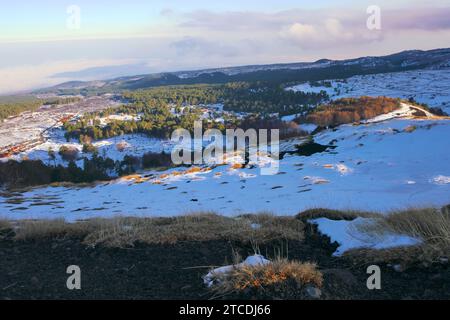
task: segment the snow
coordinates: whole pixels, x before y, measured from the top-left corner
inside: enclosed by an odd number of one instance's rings
[[[324,87],[312,87],[308,84],[303,84],[286,89],[289,90],[309,92],[313,92],[317,93],[323,90],[327,92],[332,100],[348,97],[371,96],[385,96],[404,99],[413,98],[420,103],[425,103],[432,107],[439,107],[450,114],[450,68],[436,70],[418,70],[402,72],[369,75],[355,76],[344,81],[339,79],[331,81],[332,88]]]
[[[318,126],[314,124],[307,123],[303,123],[299,125],[300,129],[305,131],[311,133],[315,130],[316,130]]]
[[[63,160],[58,153],[61,146],[70,146],[79,150],[77,165],[82,167],[84,158],[92,158],[91,153],[82,153],[83,145],[77,140],[66,141],[60,119],[69,117],[73,120],[81,116],[82,112],[74,113],[79,109],[86,109],[86,111],[101,110],[109,106],[117,106],[117,102],[102,98],[88,98],[77,104],[53,107],[50,109],[42,107],[39,111],[34,113],[26,112],[17,117],[9,119],[0,124],[0,150],[3,154],[2,149],[12,145],[34,141],[32,145],[28,145],[25,151],[13,155],[5,158],[0,158],[0,161],[29,159],[34,160],[42,160],[45,164],[68,165],[68,162]],[[99,156],[108,157],[114,160],[122,160],[126,155],[140,157],[148,152],[159,153],[163,152],[170,153],[175,144],[169,140],[151,138],[142,134],[127,134],[122,136],[94,141],[93,145],[99,150]],[[201,118],[217,122],[226,121],[218,115],[236,116],[242,118],[247,114],[223,111],[223,104],[211,104],[202,106],[186,106],[182,108],[194,108],[199,109],[203,112]],[[136,121],[141,119],[142,115],[113,114],[106,117],[97,118],[102,126],[114,121]],[[49,149],[55,152],[56,159],[52,159],[49,155]],[[127,147],[123,150],[119,150],[118,144],[123,142]]]
[[[223,111],[224,107],[225,106],[221,103],[218,103],[214,104],[210,104],[206,106],[207,108],[212,109],[218,111]]]
[[[375,117],[366,121],[363,121],[363,123],[371,123],[380,122],[397,118],[414,118],[414,114],[416,111],[420,111],[424,113],[425,114],[425,118],[429,118],[431,119],[435,117],[435,116],[423,108],[406,103],[402,102],[401,104],[400,102],[400,108],[392,112]]]
[[[127,155],[135,156],[139,157],[149,152],[158,153],[165,152],[170,153],[174,144],[169,140],[164,140],[155,138],[151,138],[142,134],[127,134],[122,136],[95,141],[93,144],[97,149],[100,156],[106,156],[112,159],[121,161]],[[67,142],[64,136],[64,131],[60,128],[55,128],[47,133],[45,142],[24,152],[12,156],[11,159],[20,160],[26,158],[33,160],[40,160],[48,164],[66,165],[69,163],[63,160],[58,153],[59,149],[64,145],[74,147],[79,150],[79,158],[78,165],[82,166],[82,158],[86,157],[91,159],[91,153],[82,153],[83,145],[75,140]],[[54,150],[56,158],[54,162],[48,154],[49,149]],[[124,144],[125,148],[123,151],[119,151],[118,144]]]
[[[335,149],[309,156],[287,155],[279,162],[279,173],[274,175],[261,175],[261,169],[274,164],[275,160],[265,156],[260,157],[254,168],[233,169],[229,164],[213,167],[202,166],[199,172],[185,173],[186,168],[173,169],[163,172],[141,172],[135,176],[89,186],[47,186],[33,188],[14,193],[0,192],[0,214],[14,219],[37,218],[63,218],[70,220],[121,215],[132,216],[174,216],[197,211],[213,211],[230,216],[246,213],[270,212],[281,215],[294,215],[306,209],[321,207],[374,211],[385,213],[414,206],[440,206],[450,204],[450,120],[433,118],[417,120],[411,117],[413,106],[404,103],[400,110],[369,120],[359,125],[343,125],[333,130],[322,131],[314,135],[315,142],[324,145],[335,145]],[[412,97],[431,106],[450,107],[450,69],[437,70],[425,70],[353,77],[344,82],[339,80],[331,81],[334,93],[332,99],[348,96],[371,95],[383,95],[407,98]],[[120,161],[126,154],[139,156],[147,152],[170,152],[173,146],[170,141],[154,139],[138,134],[96,141],[100,154]],[[15,157],[27,157],[50,162],[47,152],[49,147],[57,151],[61,145],[66,144],[62,130],[55,129],[46,133],[47,142]],[[0,136],[0,142],[10,135],[19,135],[20,129],[26,129],[26,123],[9,133],[8,128],[14,127],[17,120],[9,119]],[[294,151],[303,139],[292,139],[281,142],[280,151]],[[53,118],[48,124],[43,120],[46,114],[41,113],[38,118],[44,121],[38,127],[38,133],[47,125],[55,123]],[[128,146],[122,153],[117,148],[117,144],[124,140]],[[30,126],[35,130],[39,121],[35,120]],[[81,149],[80,143],[72,141],[71,145]],[[405,129],[412,126],[416,128],[408,134]],[[61,115],[69,109],[60,109],[57,117]],[[308,128],[308,124],[300,124],[301,129]],[[55,162],[64,163],[58,155]],[[307,90],[307,85],[296,88]],[[310,132],[316,128],[312,124]],[[229,155],[229,160],[233,160],[233,155]],[[33,135],[27,131],[25,136]]]
[[[310,222],[317,225],[319,232],[330,237],[331,242],[337,242],[339,246],[333,255],[336,256],[340,256],[347,251],[354,249],[366,248],[377,249],[384,249],[405,246],[411,246],[420,244],[422,240],[403,235],[394,234],[378,235],[369,235],[358,230],[358,225],[373,223],[373,219],[367,218],[357,218],[353,221],[337,220],[331,220],[327,218],[319,218],[317,219],[310,220]]]
[[[439,185],[443,185],[450,184],[450,177],[448,176],[439,175],[439,176],[433,178],[432,180],[435,184]]]
[[[114,114],[106,117],[101,117],[97,119],[100,121],[101,126],[105,126],[110,123],[114,121],[137,121],[141,119],[141,117],[137,115],[136,116],[132,115],[122,114]]]
[[[238,269],[245,266],[252,266],[265,265],[271,263],[269,260],[265,259],[265,257],[261,255],[255,254],[255,255],[247,257],[243,262],[235,265],[231,265],[225,266],[211,270],[208,274],[203,277],[204,282],[209,288],[213,285],[216,280],[217,275],[229,273],[231,270]]]
[[[173,216],[198,211],[213,211],[230,216],[247,213],[270,212],[281,215],[294,215],[306,209],[321,207],[386,212],[414,206],[441,206],[450,203],[450,139],[450,120],[427,120],[393,119],[388,121],[358,125],[344,125],[335,130],[322,131],[314,137],[316,143],[327,145],[334,140],[336,149],[308,156],[286,155],[279,163],[279,173],[274,175],[261,175],[260,167],[265,167],[275,160],[262,156],[254,168],[233,169],[229,164],[210,168],[203,166],[201,172],[186,174],[173,174],[174,170],[182,173],[186,168],[168,170],[164,172],[144,172],[138,175],[139,179],[119,179],[111,182],[95,184],[89,187],[71,186],[51,186],[34,188],[17,194],[2,193],[0,197],[0,211],[12,219],[64,217],[68,220],[121,215],[132,216]],[[405,133],[404,128],[414,124],[418,129],[410,133]],[[110,144],[111,154],[114,155],[115,146]],[[42,201],[43,197],[51,197],[52,201]],[[143,139],[142,147],[149,146]],[[285,147],[294,145],[293,141]]]
[[[297,114],[293,114],[293,115],[282,116],[281,119],[283,121],[288,122],[292,121],[298,117],[298,115]]]
[[[337,164],[335,167],[336,170],[343,175],[349,174],[353,172],[353,169],[352,169],[347,166],[343,164]]]
[[[313,184],[325,184],[330,182],[330,181],[325,179],[321,177],[307,176],[305,176],[304,179],[309,181]]]
[[[289,90],[291,90],[295,92],[316,93],[320,93],[320,92],[324,91],[329,95],[335,94],[334,93],[334,91],[333,87],[329,88],[330,87],[318,86],[313,86],[308,82],[304,83],[287,88]]]
[[[85,98],[78,102],[64,105],[59,105],[50,107],[42,106],[37,112],[24,112],[18,116],[9,118],[0,124],[0,148],[15,144],[23,143],[27,141],[39,139],[45,130],[56,125],[61,125],[60,120],[66,117],[74,117],[82,113],[98,111],[108,108],[118,107],[120,103],[105,97],[100,97],[97,96],[93,97]]]
[[[364,122],[367,123],[371,123],[380,122],[396,118],[403,118],[407,117],[412,116],[413,111],[414,110],[410,108],[410,106],[404,103],[401,103],[401,107],[398,109],[392,112],[380,115],[366,121]]]

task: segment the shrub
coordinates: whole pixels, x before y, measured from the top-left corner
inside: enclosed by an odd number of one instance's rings
[[[130,146],[126,141],[122,141],[116,144],[116,149],[120,152],[122,152]]]
[[[171,155],[163,152],[161,153],[154,153],[150,152],[145,154],[144,154],[142,158],[142,166],[144,169],[153,168],[170,167],[173,165],[171,157]]]
[[[410,133],[414,132],[417,128],[417,127],[413,125],[411,125],[407,126],[404,130],[406,133]]]
[[[430,109],[429,107],[429,111],[435,115],[440,116],[448,116],[448,114],[440,108],[438,107],[431,107]]]
[[[92,138],[90,136],[86,135],[80,135],[80,138],[79,139],[81,144],[86,145],[91,145],[92,143]]]
[[[96,153],[98,151],[96,147],[92,144],[83,144],[83,150],[82,148],[83,153]]]
[[[73,161],[77,159],[79,151],[76,147],[72,146],[62,145],[59,150],[59,155],[66,161]]]
[[[52,179],[51,177],[52,173],[52,168],[46,165],[40,160],[35,160],[19,161],[12,160],[5,162],[0,162],[0,186],[4,186],[11,187],[35,185],[51,183]]]

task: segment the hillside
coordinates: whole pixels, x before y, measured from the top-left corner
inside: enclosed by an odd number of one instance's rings
[[[374,98],[370,97],[362,97],[358,98],[344,98],[334,101],[327,105],[323,105],[318,107],[306,117],[305,121],[313,123],[319,126],[326,127],[333,126],[365,120],[394,111],[400,108],[400,101],[396,99],[381,97]]]
[[[450,49],[436,49],[427,51],[413,50],[380,57],[366,57],[344,60],[334,60],[322,59],[315,62],[234,67],[181,72],[163,73],[125,77],[104,81],[83,82],[79,81],[66,83],[50,88],[39,90],[37,92],[77,93],[90,94],[124,90],[131,90],[158,86],[188,84],[210,83],[222,83],[244,81],[262,81],[281,84],[288,82],[314,81],[328,79],[346,78],[357,75],[374,74],[430,68],[436,69],[449,67],[450,55]]]

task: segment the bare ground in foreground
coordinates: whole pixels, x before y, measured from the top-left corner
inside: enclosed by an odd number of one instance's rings
[[[429,261],[413,260],[404,263],[398,258],[411,252],[387,254],[382,257],[364,252],[358,256],[350,255],[339,258],[331,256],[337,245],[330,243],[328,238],[317,233],[316,227],[297,217],[298,226],[282,219],[277,228],[266,228],[258,239],[252,232],[248,239],[231,234],[219,232],[196,240],[179,233],[183,228],[179,221],[175,222],[175,231],[180,234],[179,238],[161,243],[153,241],[142,242],[138,241],[132,245],[103,242],[87,243],[85,235],[75,233],[63,236],[56,234],[46,237],[29,236],[18,240],[15,231],[3,223],[0,239],[0,299],[209,299],[215,296],[203,283],[203,277],[211,268],[231,264],[237,251],[242,257],[254,254],[256,250],[271,259],[281,255],[293,261],[310,262],[317,264],[317,269],[323,276],[320,299],[450,299],[450,269],[444,260]],[[234,293],[219,298],[250,299],[254,298],[277,299],[301,299],[296,289],[288,286],[286,290],[267,288],[263,290],[246,290],[238,294]],[[82,289],[71,291],[66,288],[66,268],[70,265],[79,265],[82,273]],[[367,267],[375,262],[374,258],[382,271],[382,289],[373,291],[367,289]],[[293,232],[279,233],[288,225],[290,231],[302,226],[303,232],[297,237]],[[173,224],[163,219],[157,225]],[[270,217],[264,217],[260,223],[267,222]],[[208,216],[207,221],[221,218]],[[104,240],[109,238],[107,233],[104,238],[95,238]],[[339,213],[330,211],[331,216]],[[309,218],[314,212],[306,214]]]

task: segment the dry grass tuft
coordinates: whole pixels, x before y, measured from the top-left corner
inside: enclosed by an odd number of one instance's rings
[[[12,226],[10,222],[7,220],[0,219],[0,231],[3,230],[7,229],[11,229]]]
[[[188,169],[183,173],[188,174],[196,173],[201,172],[202,172],[202,169],[199,167],[192,167]]]
[[[86,223],[80,222],[71,224],[62,219],[58,219],[54,220],[26,220],[17,222],[17,227],[15,231],[15,240],[22,241],[26,241],[30,240],[33,241],[43,239],[50,239],[72,237],[83,237],[93,230],[94,226],[94,222]]]
[[[72,223],[68,223],[63,220],[20,221],[15,236],[15,240],[31,240],[73,237],[82,238],[85,244],[92,246],[101,245],[112,247],[129,247],[139,242],[150,244],[172,244],[182,241],[198,241],[221,240],[239,241],[244,243],[261,244],[277,239],[302,241],[304,237],[304,224],[293,217],[278,217],[267,214],[245,216],[233,218],[220,216],[213,213],[200,213],[190,215],[168,218],[148,218],[120,217],[109,219],[94,219]]]
[[[409,133],[410,133],[414,132],[417,128],[418,127],[414,125],[411,125],[407,126],[404,130],[404,132]]]
[[[367,224],[363,224],[357,227],[360,231],[377,236],[382,236],[388,234],[401,234],[420,239],[424,242],[419,246],[381,250],[372,253],[373,257],[378,260],[382,260],[391,261],[396,259],[408,262],[430,260],[434,260],[442,256],[448,256],[450,252],[450,213],[448,208],[444,207],[442,210],[434,209],[412,209],[399,212],[395,212],[385,216],[381,216],[375,219],[375,223]],[[348,254],[352,255],[358,255],[369,256],[371,251],[359,250]]]
[[[85,243],[94,246],[100,244],[116,247],[130,246],[138,242],[152,244],[172,244],[182,241],[194,241],[227,240],[261,244],[278,238],[294,240],[303,240],[303,224],[298,222],[294,218],[274,217],[267,215],[233,218],[224,217],[211,213],[204,213],[168,218],[119,218],[109,221],[101,228],[89,234],[85,239]],[[255,224],[259,224],[256,228]]]
[[[421,239],[429,245],[444,245],[450,248],[450,216],[449,212],[436,209],[413,209],[404,211],[391,213],[391,214],[378,218],[374,224],[362,225],[361,228],[368,233],[383,234],[389,233],[402,234]]]
[[[130,147],[129,143],[126,142],[126,141],[122,141],[116,144],[116,149],[120,152],[126,151],[124,150]]]
[[[317,270],[316,265],[311,263],[303,263],[296,261],[289,261],[285,259],[278,258],[270,264],[250,266],[246,265],[234,268],[228,272],[224,273],[219,273],[215,275],[215,284],[210,288],[216,296],[224,296],[232,294],[240,294],[247,290],[264,290],[276,287],[281,289],[284,286],[288,286],[294,283],[299,287],[303,287],[307,285],[313,285],[317,287],[321,287],[323,282],[323,277],[321,272]]]
[[[304,223],[294,217],[288,216],[277,216],[267,213],[263,213],[255,215],[245,215],[239,218],[243,222],[250,225],[252,229],[251,233],[252,233],[259,243],[267,242],[278,239],[287,240],[293,240],[302,241],[304,238]]]

